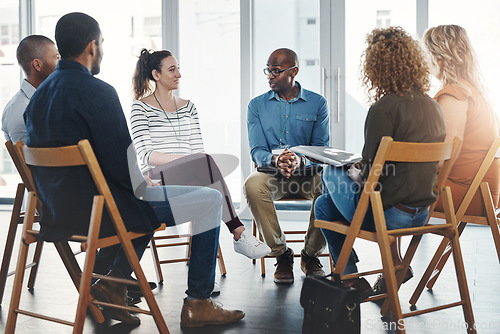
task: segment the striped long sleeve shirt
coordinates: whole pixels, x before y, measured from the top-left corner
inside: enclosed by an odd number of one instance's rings
[[[133,141],[141,166],[141,171],[144,173],[152,168],[149,162],[150,155],[153,151],[170,154],[188,154],[204,152],[204,148],[201,133],[197,111],[195,105],[190,101],[175,112],[166,112],[141,101],[136,100],[132,102],[131,121],[131,128]]]

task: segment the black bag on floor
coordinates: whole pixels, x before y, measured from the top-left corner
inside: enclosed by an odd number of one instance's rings
[[[358,291],[350,287],[343,284],[340,279],[339,275],[334,275],[335,281],[328,279],[331,274],[325,277],[315,277],[309,276],[305,278],[301,293],[300,302],[304,310],[304,318],[302,332],[304,334],[360,334],[360,295]]]

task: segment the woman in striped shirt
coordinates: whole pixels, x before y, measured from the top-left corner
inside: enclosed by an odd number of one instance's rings
[[[176,58],[167,50],[152,52],[142,49],[133,79],[134,99],[132,106],[131,119],[131,128],[134,145],[141,163],[141,171],[151,176],[161,174],[157,171],[162,170],[161,177],[162,182],[166,185],[189,185],[206,186],[219,190],[224,197],[223,206],[223,219],[229,230],[233,235],[233,242],[235,251],[253,259],[260,258],[268,254],[270,250],[268,246],[257,239],[244,227],[236,213],[226,184],[217,166],[211,156],[205,154],[196,107],[190,100],[185,100],[173,95],[173,90],[177,89],[181,76]],[[154,82],[154,91],[152,87],[151,82]]]

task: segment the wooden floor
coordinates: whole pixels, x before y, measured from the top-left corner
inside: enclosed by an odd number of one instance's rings
[[[166,282],[154,292],[171,333],[226,333],[250,334],[265,333],[280,334],[301,333],[303,314],[299,299],[303,278],[297,259],[294,267],[295,283],[290,285],[277,285],[273,282],[274,260],[267,259],[267,277],[260,277],[260,265],[252,265],[251,261],[233,251],[230,235],[224,227],[221,234],[221,243],[228,272],[226,277],[216,276],[216,280],[220,282],[221,294],[213,298],[229,309],[243,309],[247,315],[242,321],[232,325],[207,327],[187,330],[179,328],[180,313],[186,287],[187,267],[182,263],[163,265]],[[493,249],[493,243],[489,230],[483,227],[469,226],[462,237],[462,245],[469,286],[478,333],[500,333],[500,265]],[[76,293],[52,245],[48,243],[45,247],[37,282],[33,294],[24,289],[21,301],[23,307],[72,320],[76,305]],[[432,334],[465,333],[461,307],[410,318],[405,323],[408,333],[427,333]],[[432,292],[425,291],[417,306],[423,307],[442,302],[453,302],[458,300],[458,290],[455,283],[453,266],[451,261]],[[141,334],[158,332],[150,316],[140,315],[143,324],[132,329],[112,320],[102,325],[97,325],[87,316],[84,333],[128,333]],[[404,313],[410,308],[407,302],[439,239],[430,237],[424,240],[412,266],[417,276],[402,287],[401,294]],[[391,333],[389,324],[381,321],[378,304],[364,303],[361,308],[361,333]],[[71,333],[68,327],[22,316],[18,318],[17,333]],[[379,259],[372,255],[376,250],[372,243],[358,243],[356,248],[361,260],[360,269],[370,269],[379,264]],[[7,288],[0,314],[0,332],[4,331],[13,279],[8,280]],[[149,249],[141,262],[149,280],[156,280]],[[0,244],[2,252],[9,211],[0,211]],[[322,260],[327,269],[327,260]],[[370,277],[372,283],[376,277]]]

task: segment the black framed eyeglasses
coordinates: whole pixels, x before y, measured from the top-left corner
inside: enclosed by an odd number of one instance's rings
[[[297,65],[294,66],[286,69],[280,70],[272,70],[267,67],[263,69],[264,74],[267,76],[273,75],[273,77],[277,77],[282,73],[284,72],[298,67]]]

